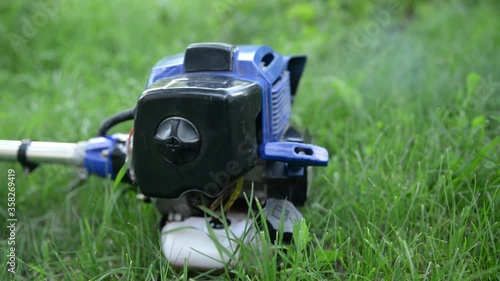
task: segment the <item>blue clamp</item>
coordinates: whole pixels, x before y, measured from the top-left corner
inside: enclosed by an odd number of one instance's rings
[[[89,174],[93,174],[105,178],[110,178],[114,180],[115,176],[112,165],[111,153],[116,143],[116,139],[109,137],[97,137],[89,140],[86,145],[85,150],[84,164]]]
[[[260,157],[265,160],[278,161],[301,166],[327,166],[329,158],[328,151],[324,148],[315,145],[293,142],[268,142],[260,145],[259,151],[260,153]]]

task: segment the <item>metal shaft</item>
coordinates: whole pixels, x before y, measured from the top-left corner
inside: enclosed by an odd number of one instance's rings
[[[26,156],[28,161],[35,163],[54,163],[79,166],[84,166],[85,142],[73,143],[49,142],[44,142],[32,141],[26,149]],[[22,143],[21,141],[4,140],[0,140],[0,160],[7,161],[18,161],[18,150]]]

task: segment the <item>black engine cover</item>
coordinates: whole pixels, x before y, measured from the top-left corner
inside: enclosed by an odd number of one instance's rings
[[[257,83],[228,77],[199,75],[164,79],[155,83],[139,98],[134,125],[133,152],[133,163],[137,182],[143,194],[150,197],[165,198],[176,198],[187,191],[198,190],[212,197],[219,195],[227,185],[243,175],[256,165],[258,155],[256,129],[256,118],[261,109],[262,91]]]

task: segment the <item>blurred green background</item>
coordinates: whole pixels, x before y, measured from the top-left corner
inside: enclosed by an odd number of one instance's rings
[[[174,0],[128,1],[21,0],[0,2],[0,139],[23,139],[73,142],[94,137],[101,119],[134,105],[144,88],[151,67],[162,57],[182,52],[192,42],[218,41],[239,44],[265,44],[284,54],[306,54],[308,62],[294,109],[293,123],[312,131],[317,143],[331,151],[329,168],[317,169],[309,203],[303,209],[313,240],[302,260],[284,262],[283,268],[248,266],[207,275],[190,274],[192,278],[270,279],[367,279],[498,280],[500,249],[499,204],[500,62],[500,1],[312,0],[245,1],[241,0],[187,1]],[[158,249],[157,216],[153,207],[136,203],[134,196],[100,179],[91,179],[76,191],[68,192],[65,186],[76,174],[73,169],[49,166],[42,167],[28,177],[17,163],[0,163],[1,183],[6,186],[7,168],[17,170],[16,209],[19,221],[16,245],[19,262],[15,278],[60,280],[188,278],[184,272],[169,268]],[[7,232],[2,218],[0,249],[4,265]],[[2,201],[0,216],[6,218],[6,200]],[[6,198],[7,190],[1,187],[0,198]],[[13,277],[3,270],[0,279]],[[300,267],[299,273],[286,269]]]

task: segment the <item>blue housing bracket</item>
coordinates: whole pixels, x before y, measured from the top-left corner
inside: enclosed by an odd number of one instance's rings
[[[286,162],[287,175],[299,177],[304,174],[304,166],[327,166],[329,158],[328,151],[320,146],[295,142],[281,142],[290,118],[291,108],[298,84],[306,63],[306,56],[282,56],[267,45],[241,45],[234,49],[232,66],[231,70],[216,71],[204,71],[186,72],[184,65],[185,54],[180,54],[162,59],[154,67],[149,78],[147,88],[160,79],[193,75],[223,76],[252,81],[258,83],[262,90],[262,143],[259,148],[259,156],[264,160]],[[206,43],[208,46],[215,43]]]
[[[295,142],[268,142],[260,145],[259,151],[260,153],[260,157],[265,160],[278,161],[301,166],[327,166],[329,158],[328,151],[324,148],[314,145]]]
[[[306,62],[305,56],[284,56],[274,51],[271,47],[264,45],[241,45],[234,49],[232,69],[227,71],[204,71],[186,72],[185,65],[185,54],[180,54],[164,58],[154,66],[148,79],[147,88],[157,81],[168,78],[193,75],[222,76],[251,81],[258,83],[262,89],[262,137],[264,142],[276,142],[280,141],[287,123],[288,123],[291,110],[291,100],[295,94],[300,78]],[[289,86],[273,87],[278,86],[276,82],[281,80],[285,84],[289,84]]]
[[[111,137],[97,137],[89,140],[86,145],[85,150],[84,164],[89,174],[93,174],[105,178],[109,178],[114,179],[116,175],[114,173],[112,166],[111,152],[112,152],[117,140]]]

